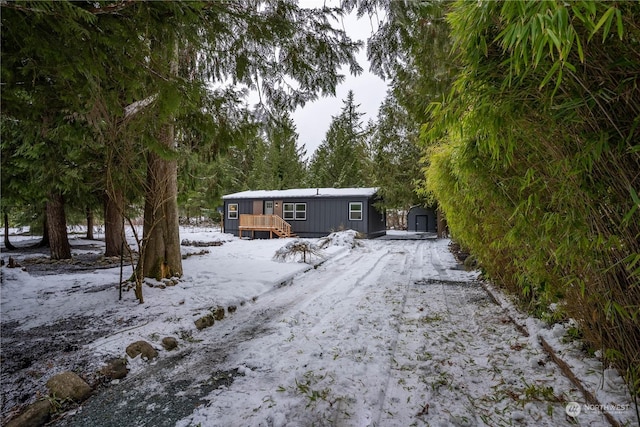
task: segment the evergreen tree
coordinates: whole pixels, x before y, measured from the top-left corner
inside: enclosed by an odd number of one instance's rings
[[[404,108],[418,131],[420,126],[430,120],[428,114],[432,103],[441,101],[450,90],[453,79],[459,68],[454,57],[451,56],[452,42],[450,35],[450,26],[444,17],[452,2],[439,0],[423,1],[404,1],[382,0],[367,1],[345,0],[344,5],[348,10],[357,9],[358,15],[368,15],[373,19],[379,19],[379,15],[385,17],[374,34],[367,40],[367,54],[371,64],[371,70],[380,77],[391,81],[390,86],[399,106]]]
[[[381,9],[385,18],[377,30],[368,41],[367,49],[372,71],[381,77],[390,80],[390,91],[380,109],[374,135],[374,166],[372,172],[376,177],[385,205],[390,208],[406,208],[414,204],[436,204],[432,194],[425,188],[422,170],[428,163],[424,154],[429,147],[419,137],[422,126],[429,127],[431,106],[442,101],[443,97],[450,91],[453,79],[458,68],[450,53],[452,44],[449,24],[444,18],[450,2],[438,1],[393,1],[382,0],[370,2],[347,1],[345,7],[357,9],[359,14],[378,17]]]
[[[344,106],[338,116],[334,116],[327,132],[325,138],[312,157],[309,167],[310,181],[311,185],[319,187],[337,187],[337,188],[366,186],[373,182],[372,178],[366,175],[367,165],[369,160],[366,141],[367,134],[361,122],[362,113],[357,110],[359,105],[355,104],[353,91],[349,91],[347,97],[343,102]]]
[[[354,74],[361,70],[353,56],[359,45],[350,41],[341,30],[332,28],[329,18],[342,14],[338,8],[301,9],[296,4],[278,1],[196,2],[81,2],[2,2],[3,46],[2,71],[8,97],[3,95],[2,114],[31,129],[30,135],[45,135],[65,136],[72,123],[86,122],[90,130],[102,136],[117,149],[118,141],[126,143],[122,152],[132,153],[130,141],[141,145],[147,165],[144,244],[147,255],[139,268],[144,276],[161,277],[182,272],[179,248],[177,205],[177,149],[186,130],[195,125],[206,131],[213,118],[207,113],[218,99],[209,92],[210,81],[229,81],[260,91],[264,103],[278,110],[290,109],[323,95],[333,94],[336,86],[344,77],[337,72],[341,65],[348,64]],[[56,150],[65,155],[85,147],[80,142],[68,150]],[[107,187],[119,184],[114,179]],[[139,183],[137,176],[132,186]]]
[[[371,173],[382,197],[384,207],[388,209],[399,209],[405,212],[412,206],[426,201],[420,199],[416,191],[417,184],[422,176],[422,168],[420,162],[421,150],[418,144],[419,133],[414,121],[410,117],[406,110],[399,105],[390,92],[379,109],[377,119],[372,137],[372,152]]]
[[[288,113],[284,113],[279,116],[271,117],[262,123],[254,122],[254,132],[247,141],[243,143],[243,150],[233,149],[225,157],[229,172],[235,176],[234,180],[224,191],[239,191],[251,189],[285,189],[303,186],[306,178],[306,165],[304,159],[305,153],[304,148],[296,146],[298,136],[295,130],[295,126]]]
[[[297,147],[298,134],[296,132],[295,126],[288,114],[283,114],[278,117],[273,117],[267,125],[266,134],[267,151],[265,160],[268,170],[268,174],[265,178],[265,183],[262,187],[266,189],[274,189],[278,190],[301,187],[305,180],[306,176],[306,168],[304,160],[305,152],[304,147]]]
[[[232,188],[237,188],[239,184],[246,182],[246,175],[250,168],[242,167],[240,160],[236,166],[227,160],[245,154],[254,155],[255,149],[251,143],[259,132],[260,125],[242,100],[244,93],[229,89],[214,92],[219,101],[212,104],[208,112],[214,119],[204,130],[196,126],[182,129],[179,150],[178,202],[182,216],[191,217],[212,214],[211,208],[217,206],[223,193]]]

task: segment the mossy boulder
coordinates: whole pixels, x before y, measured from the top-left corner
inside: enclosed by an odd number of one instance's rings
[[[126,352],[129,357],[133,359],[140,354],[143,360],[151,360],[155,359],[158,355],[157,350],[149,343],[145,341],[138,341],[131,344],[126,348]]]
[[[88,398],[92,391],[91,387],[81,378],[73,372],[68,371],[54,376],[47,381],[46,386],[50,391],[50,395],[58,399],[65,400],[69,399],[75,402],[81,402]]]

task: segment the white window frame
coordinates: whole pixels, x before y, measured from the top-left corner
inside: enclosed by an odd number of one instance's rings
[[[362,221],[363,219],[363,202],[349,202],[349,220],[352,221]],[[355,212],[359,214],[360,218],[354,218],[354,217]],[[359,210],[354,209],[353,207],[355,206],[357,205],[359,206]]]
[[[286,220],[293,220],[294,218],[294,209],[295,205],[294,203],[290,203],[286,202],[288,203],[283,203],[283,219]]]
[[[306,214],[307,204],[305,203],[295,203],[295,211],[294,209],[295,220],[302,221],[306,221]]]
[[[307,204],[299,202],[284,202],[283,205],[283,219],[289,221],[302,221],[306,220],[306,212]]]
[[[230,203],[227,205],[228,213],[227,218],[231,220],[236,220],[239,218],[238,209],[238,203]],[[232,206],[235,206],[235,209],[232,209]]]

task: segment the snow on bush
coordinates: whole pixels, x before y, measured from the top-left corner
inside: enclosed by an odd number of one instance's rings
[[[358,232],[354,230],[345,230],[343,231],[334,232],[323,238],[321,238],[318,242],[317,246],[323,249],[332,246],[343,246],[353,248],[362,244],[357,240],[358,236]]]
[[[299,257],[301,262],[310,262],[313,257],[323,258],[323,255],[320,247],[308,241],[300,239],[296,239],[289,242],[284,246],[278,249],[274,255],[273,259],[277,261],[284,262],[290,260],[294,260]]]

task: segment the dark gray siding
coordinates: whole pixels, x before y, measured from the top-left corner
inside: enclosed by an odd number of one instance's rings
[[[306,220],[285,220],[291,224],[293,232],[300,237],[320,237],[325,236],[334,231],[346,229],[351,229],[366,234],[368,221],[363,211],[363,219],[358,221],[349,221],[349,202],[359,202],[363,203],[363,209],[366,209],[366,198],[359,197],[345,198],[336,198],[322,197],[320,198],[304,198],[284,200],[283,203],[306,203]]]
[[[305,197],[289,199],[280,199],[278,203],[306,203],[306,220],[285,219],[291,226],[294,233],[300,237],[322,237],[339,230],[352,229],[361,233],[368,238],[380,236],[386,232],[385,216],[373,207],[373,199],[364,196],[348,197],[328,197]],[[252,214],[254,200],[264,200],[262,199],[224,199],[224,205],[225,213],[224,232],[238,235],[238,220],[228,220],[228,204],[237,203],[239,214]],[[362,220],[349,220],[349,202],[362,202]],[[268,237],[268,233],[257,233],[255,237]],[[276,201],[276,199],[263,199],[270,200]]]
[[[249,199],[236,199],[234,200],[224,200],[224,217],[223,224],[224,232],[232,234],[238,237],[239,233],[239,214],[253,214],[253,200]],[[234,220],[228,218],[228,204],[238,204],[238,219],[232,219]]]
[[[407,215],[407,230],[415,232],[437,232],[437,223],[435,209],[431,208],[417,207],[417,206],[410,209]]]
[[[374,205],[375,201],[374,199],[369,199],[368,204],[369,204],[368,211],[368,229],[367,238],[372,238],[381,236],[386,234],[386,218],[385,213],[377,210]]]

